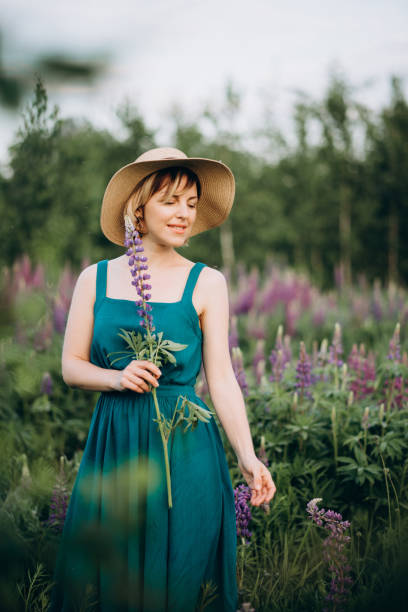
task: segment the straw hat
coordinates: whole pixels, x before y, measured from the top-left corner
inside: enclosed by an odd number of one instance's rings
[[[145,177],[158,170],[174,166],[184,166],[195,172],[201,182],[201,193],[198,204],[196,218],[191,230],[191,236],[222,224],[228,216],[232,207],[235,193],[235,182],[234,177],[230,169],[220,161],[204,158],[189,158],[179,149],[168,147],[162,147],[149,150],[138,157],[135,161],[124,166],[113,175],[106,188],[103,199],[100,218],[101,227],[104,234],[109,240],[118,245],[124,245],[125,229],[123,216],[124,206],[136,185]]]

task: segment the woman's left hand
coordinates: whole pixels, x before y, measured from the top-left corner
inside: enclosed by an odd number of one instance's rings
[[[238,459],[238,465],[248,485],[252,491],[252,495],[250,500],[252,505],[258,506],[264,503],[269,503],[274,496],[276,491],[276,487],[268,468],[254,455],[253,457],[247,460]]]

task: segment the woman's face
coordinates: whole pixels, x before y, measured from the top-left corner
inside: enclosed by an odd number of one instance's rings
[[[162,184],[160,190],[155,193],[147,202],[144,208],[144,221],[143,225],[149,238],[166,245],[176,246],[181,246],[187,241],[197,214],[197,200],[198,202],[196,183],[185,190],[187,179],[184,175],[179,186],[174,195],[170,198],[164,198],[168,182]]]

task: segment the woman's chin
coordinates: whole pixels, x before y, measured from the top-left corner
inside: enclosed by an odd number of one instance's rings
[[[174,248],[183,246],[188,239],[188,237],[179,235],[180,236],[175,236],[169,239],[169,237],[163,237],[159,239],[158,240],[158,244],[160,244],[160,246]]]

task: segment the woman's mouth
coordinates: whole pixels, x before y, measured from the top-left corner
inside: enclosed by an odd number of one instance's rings
[[[180,225],[168,225],[168,227],[176,233],[180,233],[181,234],[185,232],[186,228],[186,226]]]

